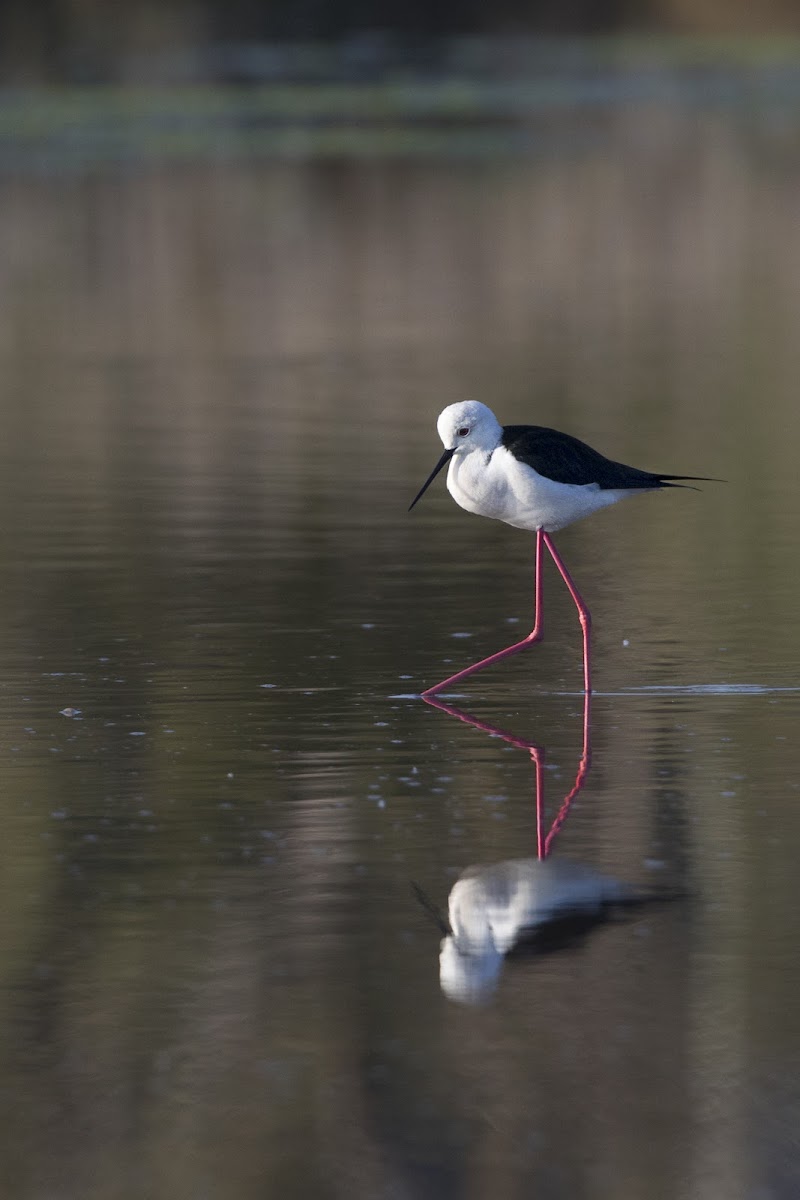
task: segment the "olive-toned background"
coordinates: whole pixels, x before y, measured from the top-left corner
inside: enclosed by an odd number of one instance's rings
[[[606,46],[594,64],[506,90],[240,93],[62,92],[3,96],[0,165],[0,1172],[7,1198],[524,1197],[625,1200],[782,1200],[798,1193],[798,724],[797,544],[800,345],[799,63],[789,53],[684,67],[645,57],[609,73]],[[721,477],[728,482],[632,500],[559,535],[559,545],[595,615],[594,764],[554,853],[682,898],[601,928],[566,953],[512,959],[483,1007],[457,1006],[438,989],[438,933],[411,891],[416,881],[439,907],[464,868],[536,853],[529,755],[420,703],[415,692],[514,637],[531,617],[531,538],[459,511],[439,483],[410,516],[405,509],[440,453],[434,422],[443,405],[467,396],[487,401],[502,420],[554,424],[646,469]],[[568,596],[548,574],[545,644],[475,679],[461,704],[546,749],[549,814],[572,785],[580,750],[580,636]],[[319,103],[337,108],[333,130],[306,115]],[[407,111],[413,96],[431,106],[423,121]]]

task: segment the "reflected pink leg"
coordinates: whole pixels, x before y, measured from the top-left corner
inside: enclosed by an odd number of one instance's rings
[[[533,745],[530,749],[530,756],[534,765],[535,783],[535,811],[537,854],[537,858],[542,859],[546,857],[547,851],[543,828],[544,806],[543,771],[543,750],[539,747]]]
[[[574,784],[565,797],[546,834],[544,830],[544,785],[543,772],[545,751],[542,747],[528,739],[522,738],[463,711],[434,697],[428,697],[426,701],[432,706],[514,746],[527,751],[534,766],[536,839],[537,857],[542,859],[548,856],[552,850],[554,841],[567,819],[573,800],[583,787],[591,765],[591,693],[586,691],[583,700],[582,749]]]
[[[530,634],[522,640],[460,671],[421,693],[423,698],[432,696],[444,689],[501,660],[519,652],[542,638],[542,588],[541,584],[542,574],[542,544],[547,535],[537,529],[535,548],[535,598],[534,602],[535,614],[534,626]]]
[[[546,836],[542,838],[542,828],[539,816],[541,810],[540,793],[541,772],[539,758],[535,758],[537,770],[536,782],[537,790],[537,852],[540,859],[546,857],[551,851],[554,840],[560,831],[568,815],[573,800],[583,786],[591,764],[591,693],[587,690],[584,695],[583,730],[582,752],[574,784],[563,800],[561,807],[556,815]]]
[[[537,530],[535,549],[535,622],[531,633],[524,639],[460,671],[421,693],[423,698],[430,697],[447,688],[460,682],[477,672],[525,649],[542,638],[542,544],[546,546],[577,607],[583,634],[584,689],[587,694],[591,692],[590,644],[591,616],[549,535],[541,530]]]

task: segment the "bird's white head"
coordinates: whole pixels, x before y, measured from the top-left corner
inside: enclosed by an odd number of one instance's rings
[[[464,401],[449,406],[442,411],[437,422],[437,430],[445,448],[456,453],[477,449],[491,451],[498,445],[502,434],[502,428],[492,411],[485,405],[477,401]]]
[[[477,401],[466,401],[451,405],[442,411],[437,422],[437,429],[445,449],[433,471],[412,502],[409,510],[413,508],[440,471],[455,457],[476,449],[490,453],[499,445],[502,435],[502,428],[489,408]]]

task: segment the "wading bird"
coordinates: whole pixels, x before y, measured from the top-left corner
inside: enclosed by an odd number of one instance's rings
[[[454,500],[464,509],[536,533],[534,627],[526,638],[460,671],[421,693],[428,697],[529,646],[542,638],[542,547],[546,547],[576,604],[583,633],[584,690],[591,692],[590,649],[591,616],[549,534],[629,496],[665,488],[685,486],[680,481],[703,481],[706,477],[655,474],[612,461],[573,436],[545,427],[522,425],[501,426],[492,411],[481,402],[467,401],[447,406],[438,417],[437,430],[446,450],[408,509],[412,509],[444,466],[449,463],[447,487]]]

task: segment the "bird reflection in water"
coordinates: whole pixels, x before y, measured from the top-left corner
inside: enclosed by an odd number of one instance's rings
[[[538,954],[566,948],[606,920],[615,907],[640,903],[652,898],[642,891],[577,862],[550,857],[553,844],[569,813],[572,802],[585,783],[591,761],[590,694],[584,694],[583,745],[575,780],[546,831],[543,776],[544,750],[535,743],[498,728],[434,697],[425,697],[428,704],[529,753],[534,766],[537,857],[506,860],[492,865],[468,867],[450,891],[447,919],[433,912],[443,936],[440,954],[440,986],[451,1000],[475,1004],[487,999],[496,987],[506,955],[521,944]],[[417,893],[430,912],[434,910],[421,893]]]

